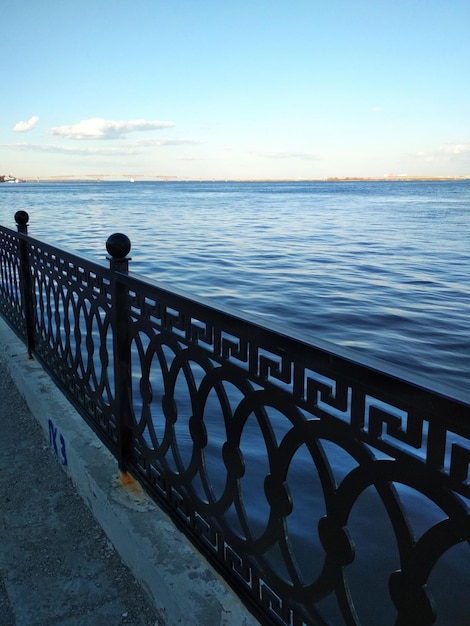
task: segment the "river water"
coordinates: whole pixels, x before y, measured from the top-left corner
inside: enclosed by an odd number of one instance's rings
[[[360,359],[369,355],[413,370],[428,378],[427,385],[470,387],[470,181],[428,182],[383,182],[253,182],[162,182],[28,183],[0,185],[0,223],[14,228],[13,213],[22,208],[30,213],[30,235],[106,263],[106,237],[117,231],[126,233],[132,241],[131,270],[211,300],[216,305],[226,305],[303,333],[314,343],[317,338],[354,349]]]

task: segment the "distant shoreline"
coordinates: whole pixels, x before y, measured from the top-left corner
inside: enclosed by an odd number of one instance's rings
[[[58,182],[62,183],[69,182],[127,182],[202,182],[207,183],[211,182],[218,183],[224,182],[249,183],[264,183],[268,182],[273,183],[281,183],[336,182],[440,182],[465,181],[470,180],[470,175],[466,176],[393,176],[393,175],[381,177],[336,177],[314,178],[256,178],[250,179],[228,178],[195,178],[171,176],[159,176],[149,177],[137,175],[131,180],[123,176],[119,177],[111,175],[91,176],[67,176],[31,177],[26,177],[17,179],[18,182],[38,183],[45,182]]]

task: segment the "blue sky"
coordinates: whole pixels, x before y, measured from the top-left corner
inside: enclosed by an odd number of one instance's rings
[[[470,175],[470,0],[236,0],[105,0],[3,0],[0,30],[0,49],[3,67],[0,118],[0,173],[21,177],[83,175],[209,178],[318,178],[340,176],[429,175]]]

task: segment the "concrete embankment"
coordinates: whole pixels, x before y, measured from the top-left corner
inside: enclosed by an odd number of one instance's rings
[[[5,626],[47,626],[55,624],[81,626],[130,624],[134,626],[166,625],[253,626],[258,624],[238,599],[165,515],[134,482],[130,487],[122,487],[115,460],[60,392],[36,361],[27,359],[25,347],[0,319],[0,421],[2,433],[0,441],[0,519],[2,530],[0,549],[0,625]]]

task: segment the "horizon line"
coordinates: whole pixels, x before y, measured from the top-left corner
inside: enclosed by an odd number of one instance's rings
[[[19,178],[8,175],[0,176],[6,182],[14,178],[15,182],[154,182],[158,181],[169,182],[356,182],[419,181],[435,181],[470,180],[470,175],[436,175],[432,176],[426,175],[404,175],[364,176],[354,176],[302,177],[289,177],[285,178],[271,177],[255,177],[251,178],[225,177],[193,177],[170,175],[160,175],[150,176],[138,174],[129,175],[123,174],[89,174],[85,175],[64,175],[42,176],[27,176]]]

